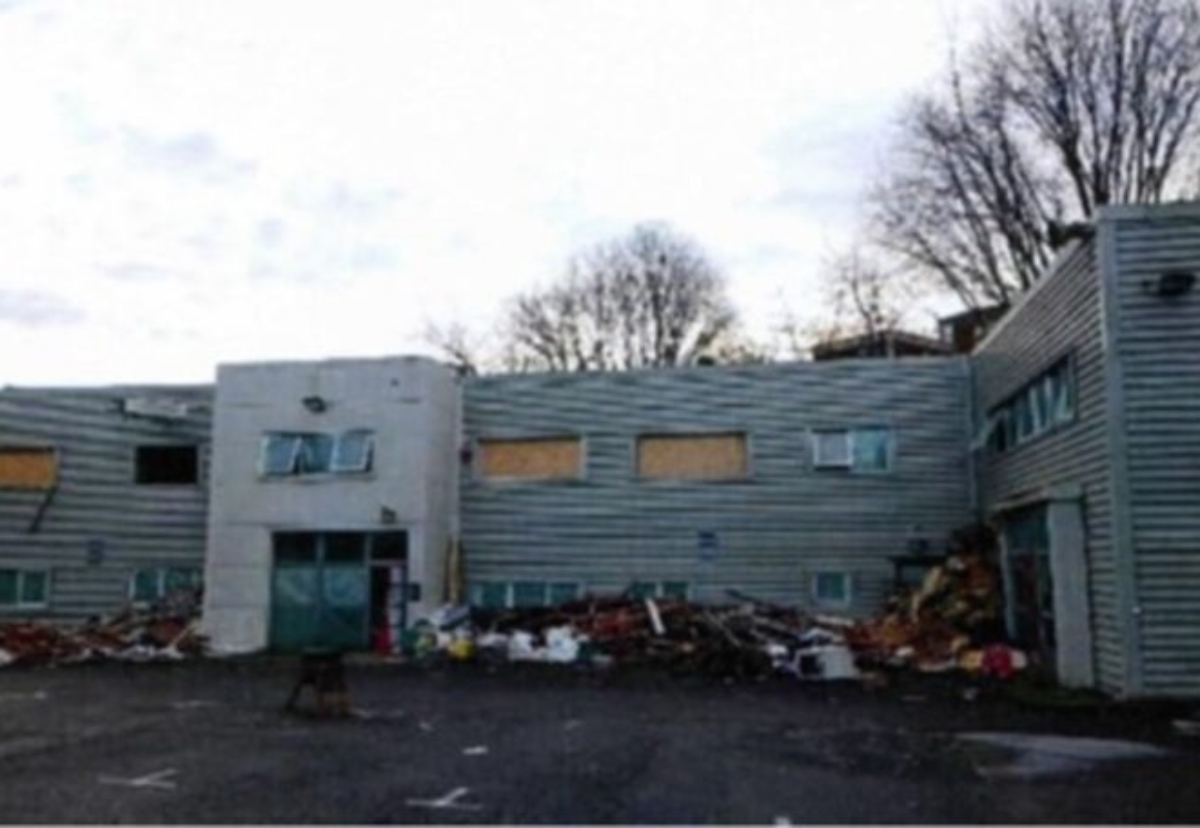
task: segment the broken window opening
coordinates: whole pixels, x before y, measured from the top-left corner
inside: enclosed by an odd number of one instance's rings
[[[199,471],[198,446],[193,445],[147,445],[137,446],[135,450],[135,484],[161,484],[184,485],[199,483]]]

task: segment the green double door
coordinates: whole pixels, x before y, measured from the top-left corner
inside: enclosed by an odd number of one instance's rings
[[[364,650],[368,642],[369,596],[369,571],[365,534],[346,532],[328,533],[284,532],[273,535],[274,559],[270,629],[270,646],[274,651],[295,652],[308,649]]]

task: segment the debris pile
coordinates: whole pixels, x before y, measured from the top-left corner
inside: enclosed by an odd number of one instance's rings
[[[485,652],[519,662],[657,664],[679,672],[716,674],[744,678],[776,671],[807,679],[867,678],[859,670],[914,669],[922,672],[963,671],[1005,678],[1028,665],[1026,655],[1006,644],[1000,579],[991,559],[990,534],[973,528],[957,535],[953,554],[928,570],[919,586],[899,590],[878,617],[860,621],[826,615],[813,615],[728,590],[729,604],[707,605],[680,600],[631,597],[588,597],[553,607],[467,613],[461,608],[446,608],[430,618],[413,651],[419,655],[438,651],[460,660]]]
[[[501,652],[510,660],[522,661],[656,664],[678,672],[718,674],[746,678],[781,670],[815,677],[824,664],[841,657],[838,677],[854,676],[853,660],[839,632],[815,629],[811,618],[797,610],[777,606],[732,593],[737,602],[719,606],[694,604],[683,600],[621,597],[595,597],[569,602],[553,608],[508,610],[478,617],[484,632],[473,640],[479,650]],[[452,653],[452,641],[462,641],[463,632],[440,633],[451,637],[442,649]]]
[[[69,628],[39,621],[0,622],[0,665],[23,664],[69,663],[98,659],[109,659],[129,661],[172,661],[203,654],[205,642],[198,632],[198,601],[173,597],[148,608],[128,607],[109,619],[92,621],[77,627]]]
[[[960,669],[973,673],[985,673],[1006,677],[1028,665],[1025,654],[1008,646],[1003,621],[1003,603],[998,573],[982,547],[987,542],[976,535],[961,537],[958,551],[941,564],[929,569],[920,585],[914,589],[900,591],[889,602],[887,610],[876,618],[855,624],[846,631],[847,641],[863,661],[875,664],[911,667],[923,672],[942,672]]]

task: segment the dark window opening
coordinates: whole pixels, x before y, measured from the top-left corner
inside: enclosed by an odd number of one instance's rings
[[[173,446],[138,446],[136,450],[136,460],[135,481],[139,484],[194,484],[198,482],[198,448],[194,445],[177,445]]]

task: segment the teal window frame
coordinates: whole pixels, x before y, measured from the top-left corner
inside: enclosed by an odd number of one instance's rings
[[[525,580],[523,581],[476,581],[471,583],[468,591],[471,605],[486,610],[556,606],[560,604],[578,599],[582,592],[580,583],[571,581],[547,581]]]
[[[851,467],[853,462],[853,444],[849,429],[818,429],[812,431],[811,436],[814,469],[847,469]],[[844,446],[844,459],[840,453],[826,451],[826,446],[830,445],[835,439],[842,442]]]
[[[684,581],[634,581],[629,588],[626,593],[633,598],[642,599],[646,598],[661,599],[687,600],[690,590],[690,585]]]
[[[0,570],[0,610],[42,609],[49,606],[51,577],[48,569],[5,568]],[[31,593],[37,597],[30,597]]]
[[[547,585],[545,581],[514,581],[511,585],[511,607],[518,608],[545,607],[547,599]]]
[[[870,425],[839,429],[817,429],[812,431],[813,468],[819,471],[839,471],[857,474],[886,474],[892,471],[894,464],[895,450],[894,429],[885,425]],[[880,435],[884,437],[882,465],[878,461],[877,453],[868,463],[867,440]],[[836,453],[831,457],[821,447],[837,439],[844,441],[846,456]]]
[[[1076,363],[1073,354],[1060,359],[1031,379],[988,413],[990,433],[988,446],[992,453],[1003,454],[1068,426],[1076,420],[1078,392]]]
[[[888,426],[865,426],[851,430],[851,471],[860,474],[885,474],[891,472],[894,462],[895,447],[893,429]],[[868,455],[866,442],[869,438],[883,436],[883,444],[870,447],[872,451]],[[878,453],[882,447],[882,455]],[[882,463],[878,462],[882,456]]]
[[[129,599],[136,604],[147,604],[162,600],[172,592],[199,588],[202,583],[202,570],[198,567],[160,566],[137,568],[130,577],[129,586]]]
[[[474,582],[472,590],[472,604],[486,610],[495,610],[507,608],[509,604],[509,585],[505,582]]]
[[[815,604],[824,607],[846,607],[851,604],[853,597],[853,585],[850,573],[838,570],[821,570],[813,572],[812,579],[812,593]],[[832,596],[826,587],[835,580],[840,585]]]
[[[548,584],[547,589],[547,602],[549,606],[557,606],[578,599],[580,591],[578,582],[555,581]]]

